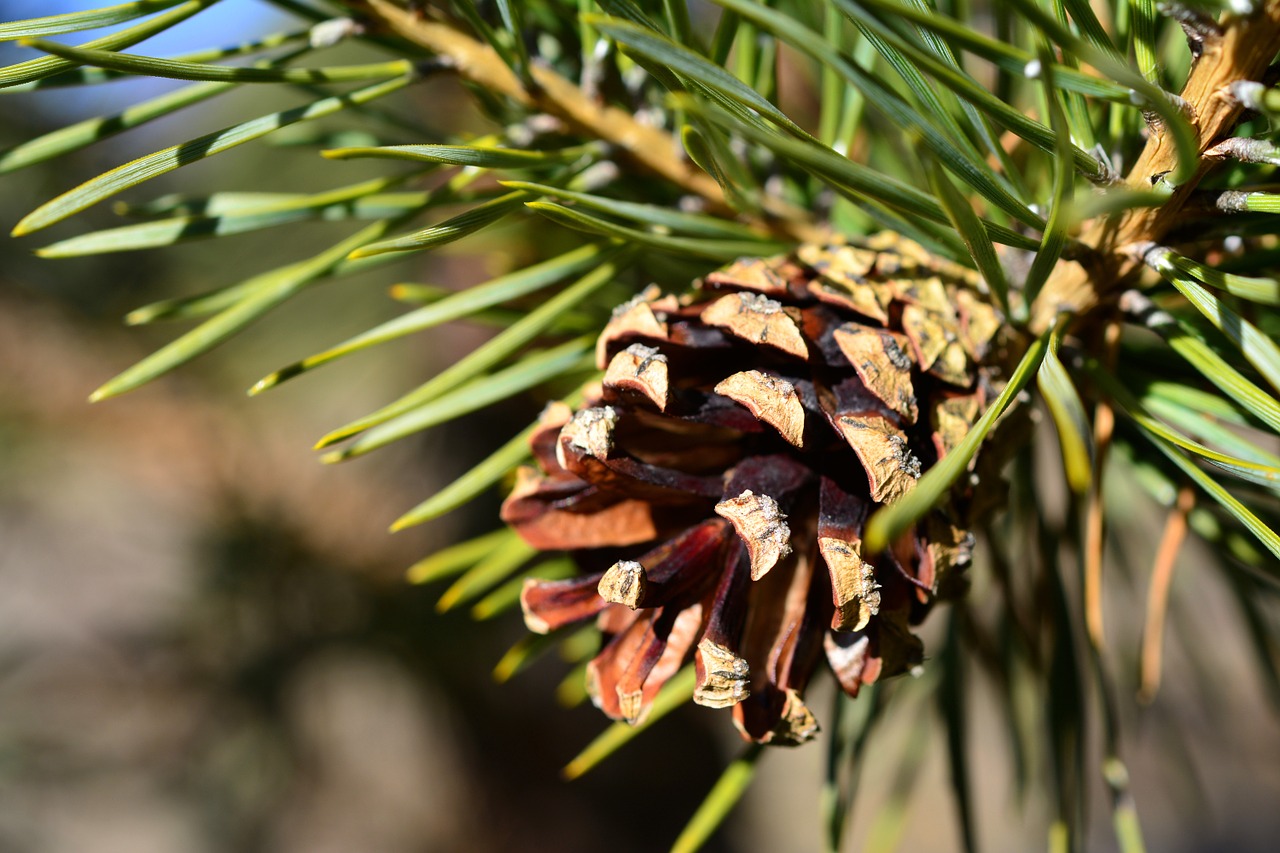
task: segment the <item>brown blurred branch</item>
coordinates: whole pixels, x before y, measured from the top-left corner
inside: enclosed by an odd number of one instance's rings
[[[526,108],[559,118],[574,132],[588,138],[604,140],[617,148],[623,157],[639,170],[665,179],[687,193],[703,198],[711,211],[722,216],[737,218],[716,181],[681,156],[678,142],[667,132],[640,122],[626,111],[597,102],[571,81],[544,66],[533,64],[529,70],[534,86],[526,86],[491,47],[470,37],[449,23],[427,17],[429,10],[411,11],[387,0],[347,0],[347,4],[365,16],[372,27],[394,34],[448,61],[453,72],[493,93],[507,97]],[[744,216],[747,222],[780,236],[803,241],[820,239],[823,231],[800,217],[804,214],[771,198],[764,199],[765,210],[775,218],[767,220]]]
[[[1139,701],[1149,705],[1154,699],[1161,681],[1163,631],[1169,604],[1169,597],[1175,566],[1188,530],[1188,516],[1195,503],[1195,490],[1185,483],[1179,490],[1175,505],[1168,517],[1152,570],[1147,605],[1147,615],[1141,648]]]
[[[1100,653],[1105,645],[1105,640],[1102,584],[1106,543],[1105,513],[1102,494],[1104,474],[1115,425],[1115,413],[1109,400],[1100,399],[1095,406],[1093,421],[1094,458],[1091,484],[1086,501],[1083,594],[1086,629],[1091,643]],[[1106,370],[1114,371],[1119,349],[1121,326],[1114,318],[1105,327],[1100,338],[1103,347]]]

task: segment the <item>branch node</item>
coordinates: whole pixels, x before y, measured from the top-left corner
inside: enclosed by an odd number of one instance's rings
[[[362,35],[367,31],[364,22],[348,17],[342,17],[323,21],[314,25],[308,32],[308,41],[311,48],[318,49],[332,47],[350,37]]]
[[[1168,247],[1149,240],[1144,240],[1125,246],[1123,252],[1136,259],[1140,259],[1144,264],[1158,272],[1166,271],[1172,269],[1169,259],[1171,251]]]
[[[1095,144],[1089,153],[1095,158],[1100,167],[1100,176],[1095,180],[1091,181],[1096,187],[1111,187],[1121,183],[1123,179],[1106,148],[1100,142]]]
[[[1253,111],[1260,111],[1262,107],[1262,98],[1267,88],[1261,83],[1250,80],[1238,80],[1229,83],[1226,89],[1227,94],[1241,108]]]
[[[1201,10],[1174,0],[1166,0],[1157,4],[1158,11],[1180,23],[1186,37],[1193,58],[1198,58],[1203,54],[1206,43],[1215,43],[1223,37],[1223,29],[1216,21]]]
[[[440,73],[457,70],[458,66],[456,62],[452,57],[442,55],[421,60],[414,64],[414,71],[417,76],[425,78]]]
[[[1137,290],[1131,289],[1125,291],[1118,301],[1118,308],[1135,323],[1153,329],[1163,328],[1175,324],[1176,320],[1167,312],[1157,307],[1152,300]]]
[[[1223,191],[1214,200],[1214,207],[1218,210],[1229,213],[1238,213],[1247,212],[1249,208],[1248,201],[1250,193],[1243,191]]]
[[[1215,160],[1234,159],[1247,163],[1280,164],[1280,151],[1271,143],[1262,139],[1239,137],[1232,137],[1215,144],[1204,152],[1204,158]]]

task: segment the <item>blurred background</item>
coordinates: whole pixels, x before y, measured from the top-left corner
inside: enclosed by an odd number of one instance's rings
[[[161,251],[42,261],[31,254],[40,244],[121,221],[104,205],[34,240],[0,239],[0,851],[105,853],[665,850],[740,745],[725,715],[686,707],[583,779],[564,783],[558,772],[607,722],[590,707],[562,710],[553,696],[569,665],[551,658],[499,686],[490,675],[496,660],[525,632],[515,614],[476,624],[464,613],[436,614],[438,591],[405,584],[403,569],[432,550],[494,526],[496,494],[428,526],[390,536],[389,522],[480,459],[537,413],[537,401],[491,410],[342,466],[321,467],[309,446],[322,432],[390,400],[485,339],[488,329],[463,325],[378,348],[250,400],[242,392],[262,374],[400,312],[385,290],[399,280],[463,287],[509,268],[523,247],[502,230],[309,292],[223,349],[125,398],[89,406],[87,393],[173,335],[172,327],[124,328],[121,316],[147,301],[207,290],[306,255],[344,234],[344,225],[307,224]],[[1151,850],[1270,851],[1280,841],[1280,724],[1250,662],[1237,615],[1213,579],[1198,578],[1194,546],[1179,563],[1164,691],[1128,728],[1130,772]],[[906,802],[900,850],[959,850],[941,733],[892,711],[867,753],[849,850],[884,828],[897,758],[918,743],[924,749],[919,783]],[[228,96],[53,163],[2,177],[0,212],[5,231],[38,203],[120,162],[292,101],[275,86]],[[819,794],[826,751],[821,743],[769,754],[749,795],[710,849],[744,851],[819,850]],[[382,174],[374,162],[331,164],[298,152],[315,141],[286,133],[157,180],[132,200],[215,189],[316,190],[313,168],[334,170],[325,187]],[[1015,798],[1006,732],[989,696],[977,689],[971,713],[979,838],[988,851],[1042,850],[1046,803]],[[178,84],[144,81],[0,97],[0,149],[86,116],[105,114]],[[228,0],[145,46],[158,56],[282,30],[287,20],[256,0]],[[1135,521],[1148,535],[1125,545],[1108,612],[1120,646],[1133,642],[1159,521]],[[417,87],[395,108],[431,116],[445,128],[481,127],[448,80]],[[5,0],[1,20],[100,6],[90,2]],[[1101,791],[1091,806],[1095,850],[1116,849]],[[21,48],[0,44],[0,64],[27,58]],[[830,707],[831,685],[821,684],[811,706]]]

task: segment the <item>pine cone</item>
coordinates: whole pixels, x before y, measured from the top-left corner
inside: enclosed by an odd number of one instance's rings
[[[693,655],[697,674],[696,703],[732,708],[739,731],[754,742],[800,743],[815,735],[818,727],[801,694],[823,656],[846,692],[905,671],[922,661],[922,644],[911,631],[936,599],[959,592],[972,547],[970,509],[993,502],[975,493],[975,476],[882,554],[862,554],[860,536],[868,515],[912,490],[919,476],[960,441],[994,394],[995,370],[985,367],[1003,324],[972,271],[936,259],[912,241],[885,232],[857,245],[803,246],[790,256],[739,261],[699,282],[691,297],[660,296],[654,287],[617,309],[598,342],[598,361],[607,374],[576,413],[560,403],[548,408],[531,442],[539,470],[522,469],[502,516],[535,548],[571,550],[589,574],[569,580],[528,580],[521,599],[527,625],[539,633],[594,617],[606,641],[588,668],[588,691],[606,715],[635,723],[644,717],[660,687]]]

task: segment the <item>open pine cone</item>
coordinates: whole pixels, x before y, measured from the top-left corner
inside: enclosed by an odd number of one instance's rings
[[[692,655],[697,669],[696,703],[729,707],[743,736],[758,742],[801,743],[818,731],[801,695],[823,656],[845,691],[856,696],[860,686],[907,670],[922,661],[922,644],[911,631],[936,599],[961,591],[973,539],[966,526],[1001,499],[997,477],[971,475],[933,512],[881,554],[861,553],[862,527],[873,510],[910,492],[919,476],[960,441],[998,389],[992,359],[1003,323],[973,272],[934,258],[915,243],[886,232],[855,245],[805,245],[789,256],[739,261],[701,281],[691,297],[659,296],[655,287],[617,309],[598,342],[598,364],[608,372],[576,413],[561,403],[549,407],[531,441],[540,472],[525,467],[503,508],[503,518],[537,549],[569,549],[589,574],[569,580],[528,580],[521,599],[528,628],[541,633],[594,617],[606,641],[588,669],[588,688],[596,704],[613,718],[637,722],[646,715],[659,689]]]

